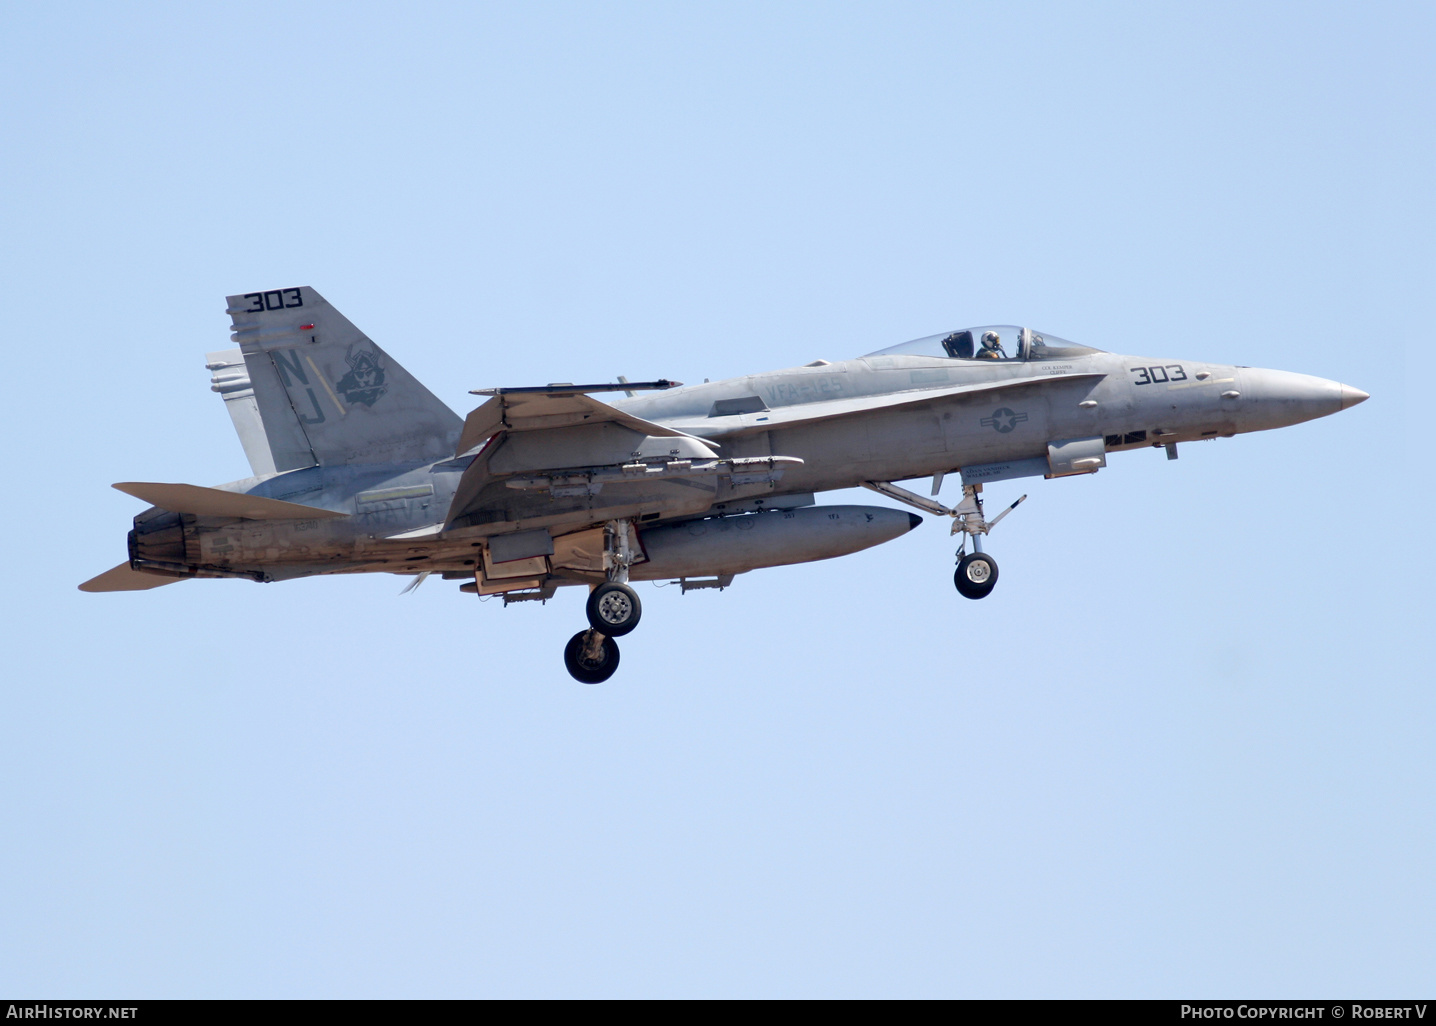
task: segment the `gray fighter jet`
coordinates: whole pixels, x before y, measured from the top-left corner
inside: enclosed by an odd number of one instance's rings
[[[815,493],[860,485],[951,523],[960,540],[954,584],[961,595],[977,600],[992,592],[999,570],[983,539],[1025,496],[988,521],[981,502],[984,484],[1032,476],[1052,479],[1097,472],[1113,452],[1157,445],[1175,460],[1180,443],[1286,426],[1337,412],[1369,398],[1358,388],[1299,374],[1164,357],[1122,357],[1019,326],[978,326],[917,339],[863,357],[684,387],[669,380],[482,389],[486,400],[462,420],[311,288],[301,286],[228,297],[236,349],[208,354],[208,363],[255,474],[218,487],[128,481],[113,486],[152,505],[134,519],[127,561],[79,586],[91,592],[142,590],[190,578],[236,577],[266,582],[337,573],[381,572],[464,581],[459,590],[510,601],[547,600],[564,584],[588,587],[587,627],[568,641],[563,658],[572,677],[590,684],[609,679],[619,663],[618,638],[637,627],[642,608],[630,580],[675,580],[683,590],[727,587],[740,572],[845,555],[898,537],[922,522],[918,515],[882,506],[814,505]],[[936,499],[947,474],[960,476],[962,500],[951,508]],[[929,497],[891,482],[930,477]],[[607,404],[592,394],[620,391],[629,397]]]

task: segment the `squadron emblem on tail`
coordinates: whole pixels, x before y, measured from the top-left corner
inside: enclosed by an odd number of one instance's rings
[[[337,390],[342,393],[349,404],[362,403],[370,407],[386,393],[384,369],[377,354],[371,350],[361,349],[345,356],[351,369],[336,384]]]

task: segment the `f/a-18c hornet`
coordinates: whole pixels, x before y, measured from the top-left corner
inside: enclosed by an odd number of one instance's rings
[[[586,586],[588,627],[574,635],[563,652],[568,673],[586,684],[608,680],[619,664],[618,638],[638,626],[642,608],[632,580],[678,581],[684,590],[727,587],[737,573],[846,555],[901,536],[922,522],[918,515],[884,506],[814,505],[816,492],[860,486],[950,522],[960,539],[954,585],[969,600],[987,596],[998,580],[998,565],[983,545],[988,534],[1026,495],[986,520],[983,486],[1029,476],[1056,478],[1095,473],[1113,452],[1157,445],[1175,460],[1179,443],[1282,427],[1345,410],[1369,397],[1350,385],[1294,373],[1169,358],[1114,355],[1024,327],[993,324],[940,333],[863,356],[689,386],[666,380],[480,389],[487,399],[462,420],[311,288],[301,286],[228,297],[235,349],[207,354],[213,389],[223,396],[255,476],[220,486],[126,482],[114,487],[152,505],[134,519],[127,561],[79,586],[91,592],[142,590],[190,578],[234,577],[269,582],[326,574],[380,572],[463,581],[459,590],[512,602],[549,599],[561,585]],[[950,508],[936,499],[946,476],[960,476],[962,501]],[[917,494],[892,482],[928,478],[930,495]],[[616,391],[628,396],[608,404],[591,396]]]

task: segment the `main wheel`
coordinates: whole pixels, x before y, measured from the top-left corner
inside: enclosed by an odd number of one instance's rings
[[[994,558],[984,553],[972,553],[963,557],[958,564],[954,577],[954,583],[959,593],[968,599],[980,599],[986,596],[994,589],[998,576],[998,568]]]
[[[629,585],[613,582],[605,582],[592,591],[587,602],[586,611],[587,618],[592,628],[609,637],[623,636],[635,629],[641,619],[641,604],[637,594]]]
[[[620,654],[619,649],[613,638],[591,631],[579,631],[567,644],[564,651],[565,667],[573,678],[585,684],[602,683],[611,677],[619,666]],[[590,635],[597,633],[601,640],[596,653],[590,651]]]

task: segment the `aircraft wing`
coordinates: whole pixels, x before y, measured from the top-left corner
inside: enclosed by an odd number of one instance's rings
[[[466,419],[456,450],[456,455],[467,453],[500,431],[522,432],[603,423],[614,423],[652,436],[677,437],[687,433],[639,418],[584,394],[564,393],[556,388],[553,392],[502,392],[471,412]]]
[[[764,431],[774,428],[814,422],[962,396],[996,395],[1021,389],[1049,387],[1064,383],[1081,382],[1094,383],[1107,375],[1100,372],[1022,378],[911,391],[885,395],[851,397],[785,406],[748,413],[671,422],[670,426],[707,439],[719,436]]]
[[[516,489],[530,486],[516,476],[562,469],[570,472],[617,473],[620,467],[637,459],[665,458],[705,464],[713,474],[733,472],[732,461],[720,461],[713,444],[673,427],[643,419],[577,391],[588,386],[551,386],[534,389],[495,390],[494,397],[468,415],[456,449],[461,456],[484,446],[462,474],[445,523],[449,528],[465,517],[480,511],[491,512],[496,496],[489,496],[490,507],[484,507],[480,494],[500,478],[509,478],[509,492],[498,501],[518,500]],[[693,482],[674,484],[668,477],[659,482],[652,473],[625,476],[627,484],[642,478],[653,488],[681,489],[690,502],[698,503],[700,492],[692,491]],[[711,496],[717,485],[708,484],[700,489],[702,495]],[[548,488],[548,478],[533,483]],[[576,520],[587,515],[575,509]],[[752,468],[736,468],[740,475]]]

